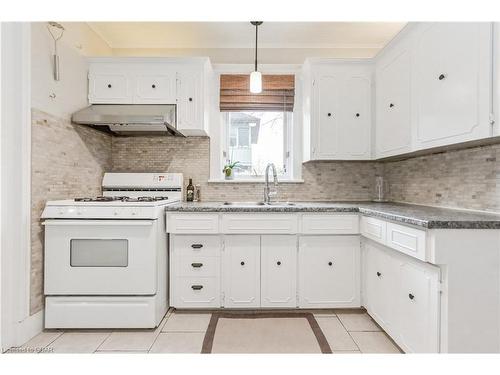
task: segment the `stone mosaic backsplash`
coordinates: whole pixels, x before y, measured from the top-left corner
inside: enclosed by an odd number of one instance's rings
[[[111,136],[85,126],[73,125],[70,121],[55,117],[36,109],[32,109],[32,135],[31,208],[31,287],[30,309],[31,315],[43,309],[43,228],[40,221],[40,217],[46,201],[52,200],[73,198],[77,196],[92,196],[100,194],[103,173],[111,169],[112,164],[111,153]]]

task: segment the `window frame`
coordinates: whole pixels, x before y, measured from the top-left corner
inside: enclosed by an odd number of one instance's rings
[[[293,144],[291,140],[293,121],[293,112],[283,111],[283,157],[285,173],[277,177],[280,179],[291,180],[293,168],[291,155],[292,155],[291,145]],[[250,112],[248,111],[236,111],[232,112],[228,111],[226,112],[221,112],[221,122],[223,129],[222,133],[224,138],[223,143],[223,149],[222,154],[223,154],[221,169],[222,170],[229,157],[230,142],[231,136],[229,127],[230,125],[230,120],[229,118],[231,113],[237,113]],[[246,181],[251,180],[260,181],[264,179],[265,175],[250,175],[240,176],[234,175],[233,181]],[[251,132],[249,132],[249,146],[251,149]],[[239,134],[237,134],[237,145],[239,145]]]

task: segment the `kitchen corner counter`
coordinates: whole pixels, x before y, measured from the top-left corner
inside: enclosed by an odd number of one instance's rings
[[[286,203],[271,205],[258,205],[250,203],[240,202],[227,205],[222,202],[196,202],[190,203],[182,202],[177,204],[166,206],[166,212],[218,213],[251,212],[259,213],[270,212],[282,213],[305,212],[311,213],[338,212],[358,212],[367,216],[377,217],[405,224],[418,226],[430,229],[500,229],[500,215],[460,210],[417,205],[397,203],[349,202],[294,202],[292,206]]]

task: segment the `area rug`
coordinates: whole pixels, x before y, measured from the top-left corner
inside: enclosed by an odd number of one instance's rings
[[[276,312],[264,313],[243,313],[237,312],[231,313],[223,312],[219,313],[215,312],[212,316],[203,342],[202,353],[332,353],[331,348],[312,313],[280,313]]]

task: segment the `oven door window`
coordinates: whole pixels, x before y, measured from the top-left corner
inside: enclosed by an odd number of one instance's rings
[[[128,240],[124,239],[72,239],[70,242],[70,265],[73,267],[128,267]]]

